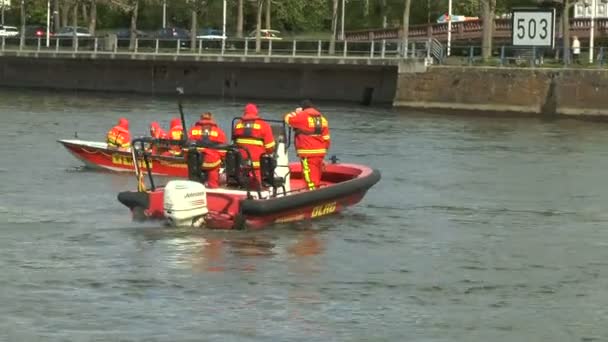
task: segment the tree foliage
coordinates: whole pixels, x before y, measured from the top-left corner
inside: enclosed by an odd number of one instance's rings
[[[310,0],[306,1],[296,0],[282,0],[273,3],[273,26],[281,30],[298,32],[327,30],[331,21],[331,1],[319,0]]]
[[[272,27],[285,32],[331,32],[332,0],[274,0],[271,7]],[[346,4],[345,19],[345,30],[353,30],[382,27],[383,15],[386,12],[388,27],[401,27],[405,0],[348,0]],[[133,0],[97,0],[96,11],[97,15],[96,26],[98,30],[131,27],[131,11],[134,6]],[[436,22],[437,18],[448,11],[448,0],[413,0],[411,4],[409,24],[414,25]],[[162,26],[162,0],[141,0],[138,7],[137,24],[138,29],[147,30],[156,30]],[[188,28],[192,25],[192,2],[188,0],[167,0],[167,25]],[[207,0],[197,12],[197,20],[200,27],[208,27],[221,28],[222,20],[222,0]],[[25,0],[27,24],[45,25],[46,21],[46,0]],[[453,13],[458,15],[481,16],[481,0],[453,0]],[[243,0],[243,30],[245,35],[256,28],[256,1]],[[537,6],[537,0],[496,0],[496,15],[509,12],[512,7]],[[59,17],[63,18],[61,25],[72,24],[73,6],[74,0],[52,0],[51,5],[58,4],[60,13]],[[228,0],[227,27],[229,35],[233,36],[237,30],[237,16],[239,0]],[[6,25],[20,25],[20,12],[18,4],[6,11]],[[80,26],[90,26],[84,8],[77,19]],[[78,0],[86,8],[90,9],[91,0]]]

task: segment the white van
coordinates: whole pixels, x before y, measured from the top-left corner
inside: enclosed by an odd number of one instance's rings
[[[0,37],[15,37],[19,35],[19,30],[16,28],[18,27],[10,26],[4,26],[0,25]]]

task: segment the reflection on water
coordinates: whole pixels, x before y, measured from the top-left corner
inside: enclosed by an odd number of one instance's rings
[[[223,272],[225,269],[225,258],[224,260],[225,246],[224,241],[219,239],[213,239],[209,240],[205,240],[203,244],[192,254],[192,263],[194,271],[203,272]]]
[[[293,270],[307,272],[312,272],[310,257],[322,255],[325,247],[319,230],[303,229],[303,225],[310,226],[310,222],[300,224],[298,229],[288,231],[271,229],[270,233],[258,232],[229,232],[150,227],[139,227],[131,229],[131,233],[138,241],[138,248],[142,250],[149,248],[154,249],[156,245],[160,244],[169,249],[173,266],[179,268],[189,265],[195,272],[223,272],[227,270],[255,271],[256,259],[263,258],[276,259],[298,268]],[[240,262],[251,259],[251,263],[244,262],[240,268],[231,268],[236,257]]]
[[[302,257],[318,255],[322,253],[324,247],[322,243],[317,236],[318,232],[313,230],[307,231],[300,232],[298,236],[298,240],[292,245],[288,247],[289,253],[298,257]]]

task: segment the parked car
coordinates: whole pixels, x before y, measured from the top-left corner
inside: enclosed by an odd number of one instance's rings
[[[55,38],[56,37],[62,38],[73,37],[74,33],[74,27],[72,26],[67,26],[62,28],[55,34]],[[87,28],[80,27],[76,27],[75,32],[77,37],[90,37],[92,36]]]
[[[180,39],[180,47],[190,47],[190,33],[187,29],[172,27],[168,27],[159,30],[154,33],[153,36],[154,39],[158,39],[163,41],[176,40]],[[164,42],[166,43],[161,43],[161,47],[170,47],[166,45],[172,45],[168,42]]]
[[[280,37],[281,32],[277,30],[273,30],[264,29],[260,30],[260,35],[262,40],[281,40],[284,38]],[[254,30],[249,34],[248,39],[255,39],[256,37],[256,30]]]
[[[19,36],[19,30],[16,28],[18,27],[10,26],[4,26],[0,25],[0,37],[15,37]]]
[[[188,30],[181,28],[172,27],[168,27],[159,30],[154,33],[154,38],[159,39],[177,39],[186,40],[190,39],[190,33]]]
[[[118,29],[114,32],[112,33],[116,34],[117,38],[120,39],[129,39],[130,37],[130,33],[131,33],[129,28],[120,28],[122,29]],[[145,32],[138,30],[136,30],[136,37],[139,38],[143,38],[147,36]]]
[[[207,29],[202,29],[198,31],[196,39],[209,40],[225,40],[227,37],[223,34],[222,30],[215,29],[209,28],[205,28]]]
[[[42,26],[35,25],[25,26],[25,36],[29,38],[36,37],[46,37],[46,27]],[[51,30],[48,35],[53,36],[54,34]]]

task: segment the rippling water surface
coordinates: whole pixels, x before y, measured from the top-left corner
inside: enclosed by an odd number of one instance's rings
[[[342,161],[370,164],[382,171],[383,178],[357,206],[340,215],[306,223],[273,227],[261,232],[215,232],[171,229],[131,222],[127,211],[116,200],[117,191],[135,187],[133,176],[88,171],[55,140],[73,137],[76,131],[81,139],[101,140],[120,115],[131,119],[132,133],[145,133],[148,122],[158,119],[165,127],[176,110],[175,100],[108,94],[75,94],[0,90],[0,272],[0,341],[126,341],[277,340],[328,341],[332,340],[415,341],[597,341],[608,339],[608,182],[608,124],[579,121],[444,115],[327,104],[320,105],[332,125],[332,150]],[[191,122],[199,111],[212,110],[225,128],[245,103],[191,98],[185,103]],[[260,109],[275,119],[295,104],[260,102]]]

